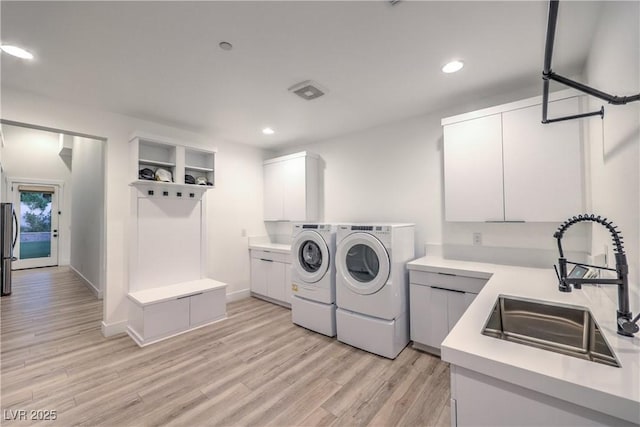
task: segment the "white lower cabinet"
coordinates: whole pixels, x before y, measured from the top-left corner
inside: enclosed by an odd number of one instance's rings
[[[189,328],[190,321],[189,317],[190,303],[190,298],[176,299],[146,306],[142,310],[143,317],[142,322],[143,327],[141,332],[145,340],[153,339]]]
[[[189,297],[190,309],[189,325],[192,327],[208,323],[220,316],[221,314],[226,312],[226,294],[223,298],[219,293],[209,291],[211,292],[204,292],[199,295],[194,295]]]
[[[411,339],[416,347],[440,355],[440,345],[451,330],[464,313],[486,281],[485,279],[418,271],[410,271],[410,325]]]
[[[251,250],[251,292],[257,296],[265,298],[271,301],[289,306],[291,302],[291,275],[290,271],[291,265],[288,254],[279,253],[260,250]]]
[[[590,426],[607,426],[626,427],[637,426],[638,424],[600,412],[588,406],[588,401],[582,406],[565,400],[523,387],[518,384],[507,382],[501,379],[451,364],[451,426]]]
[[[226,315],[226,284],[209,279],[201,280],[129,293],[129,316],[127,332],[139,346],[144,346],[199,327],[224,319]]]

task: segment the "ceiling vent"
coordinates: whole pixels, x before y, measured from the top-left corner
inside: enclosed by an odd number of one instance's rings
[[[308,80],[291,86],[288,90],[294,93],[300,97],[306,100],[312,100],[324,95],[327,91],[315,82],[310,80]]]

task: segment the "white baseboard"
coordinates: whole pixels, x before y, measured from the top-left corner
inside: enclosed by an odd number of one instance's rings
[[[109,337],[120,334],[127,333],[127,327],[128,323],[127,319],[122,321],[116,322],[108,324],[102,321],[101,328],[102,333],[104,337]]]
[[[89,289],[98,299],[102,299],[103,298],[103,294],[102,290],[100,290],[90,281],[76,269],[71,265],[69,265],[70,269],[81,278],[84,283]]]
[[[227,303],[240,300],[243,299],[248,298],[251,296],[250,291],[249,289],[245,289],[243,290],[231,292],[226,294],[226,301]]]

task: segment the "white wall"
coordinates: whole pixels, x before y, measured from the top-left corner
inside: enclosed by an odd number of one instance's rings
[[[7,125],[2,125],[5,142],[2,157],[4,171],[6,178],[22,178],[47,181],[58,181],[63,182],[62,190],[58,196],[60,213],[59,217],[58,258],[59,265],[68,265],[70,261],[70,240],[71,231],[70,224],[71,218],[72,194],[71,190],[72,182],[71,165],[69,157],[59,157],[59,134],[55,133]],[[14,197],[8,190],[3,196],[6,202],[14,202],[8,198]]]
[[[103,262],[104,187],[103,152],[103,141],[85,138],[73,137],[72,168],[73,184],[71,189],[73,201],[72,206],[70,265],[91,285],[98,296],[102,296],[102,288],[101,277]]]
[[[604,121],[592,120],[590,125],[591,182],[593,211],[614,221],[623,234],[630,270],[630,281],[632,293],[630,297],[632,312],[637,313],[640,308],[640,115],[640,101],[621,106],[608,105],[597,98],[590,98],[590,108],[596,110],[605,105]],[[620,96],[640,93],[640,2],[604,2],[602,16],[596,31],[586,66],[586,77],[589,85],[608,93]],[[611,266],[615,264],[610,236],[601,226],[594,226],[592,249],[595,254],[603,252],[603,244],[608,246]]]
[[[532,87],[513,93],[499,95],[449,109],[312,144],[287,148],[277,154],[284,154],[301,150],[306,150],[319,154],[325,163],[323,174],[324,186],[323,194],[324,220],[330,222],[391,222],[411,222],[416,224],[416,256],[424,255],[426,243],[431,250],[442,251],[447,257],[550,267],[557,258],[557,250],[553,235],[558,223],[497,224],[445,222],[443,208],[443,134],[440,120],[444,117],[541,94],[541,83],[532,82]],[[575,232],[563,242],[567,250],[587,253],[589,246],[588,227],[576,227]],[[472,246],[472,232],[482,232],[483,246]]]
[[[4,140],[4,134],[0,125],[0,202],[4,202],[4,197],[6,190],[6,177],[4,171],[4,165],[2,159],[2,154],[5,143]]]
[[[265,234],[262,218],[262,151],[256,148],[240,147],[225,141],[211,140],[207,136],[121,115],[56,101],[24,92],[2,88],[2,114],[4,119],[35,124],[107,138],[106,169],[106,276],[104,292],[104,329],[107,334],[124,330],[127,313],[127,298],[128,284],[127,269],[129,248],[127,235],[129,216],[129,151],[128,142],[132,132],[139,131],[188,142],[194,145],[218,147],[216,187],[207,198],[212,205],[208,210],[208,227],[211,239],[208,265],[214,279],[224,280],[229,284],[228,293],[248,288],[250,275],[248,250],[246,238],[240,237],[241,231],[237,227],[245,228],[249,235]],[[234,191],[239,185],[243,192]]]
[[[265,235],[265,226],[263,220],[263,151],[249,146],[225,143],[227,144],[217,144],[215,189],[206,192],[208,222],[207,226],[208,244],[208,276],[229,284],[227,294],[248,292],[250,285],[250,260],[248,254],[248,235]]]

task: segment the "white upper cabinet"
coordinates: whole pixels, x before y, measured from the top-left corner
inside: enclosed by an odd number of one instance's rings
[[[282,166],[279,162],[264,163],[264,220],[276,220],[283,217],[284,207],[284,187],[283,183],[284,179],[284,171]]]
[[[302,152],[267,160],[264,164],[264,221],[313,221],[318,219],[318,158],[306,152]]]
[[[504,218],[503,199],[502,150],[501,115],[496,114],[449,125],[444,127],[444,166],[445,204],[446,220],[451,221],[497,221]]]
[[[447,221],[490,222],[558,222],[582,211],[584,207],[583,184],[583,155],[581,121],[573,120],[548,124],[541,124],[541,101],[538,97],[444,119],[444,164],[445,216]],[[580,113],[580,97],[556,93],[549,104],[549,113],[555,117]]]
[[[582,211],[583,207],[582,147],[580,135],[581,120],[572,120],[547,124],[541,124],[541,104],[503,113],[503,138],[505,218],[511,220],[550,222],[561,221]],[[560,117],[579,113],[579,99],[574,97],[549,103],[549,117]]]

